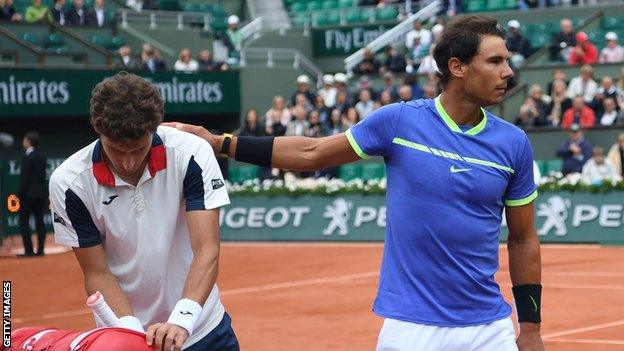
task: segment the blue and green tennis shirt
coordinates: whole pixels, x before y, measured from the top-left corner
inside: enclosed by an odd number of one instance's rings
[[[484,110],[481,122],[473,127],[459,127],[443,109],[438,97],[434,100],[419,100],[382,107],[348,130],[346,134],[351,145],[360,157],[383,156],[387,167],[387,221],[384,250],[378,293],[373,309],[379,316],[411,322],[440,326],[453,327],[485,324],[510,316],[511,308],[504,300],[494,276],[498,269],[498,246],[503,206],[520,206],[528,204],[537,197],[533,174],[532,150],[528,138],[522,130]]]

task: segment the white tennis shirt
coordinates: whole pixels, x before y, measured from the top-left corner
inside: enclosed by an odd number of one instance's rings
[[[213,151],[207,142],[196,136],[166,127],[159,127],[153,138],[147,166],[136,187],[127,183],[111,172],[103,161],[101,141],[96,141],[72,155],[55,170],[50,179],[50,195],[54,221],[55,239],[57,243],[74,247],[87,247],[103,244],[110,270],[115,277],[128,298],[136,317],[146,326],[166,322],[176,302],[180,299],[193,255],[190,243],[186,215],[187,211],[212,209],[229,204],[228,194]],[[218,325],[224,313],[216,283],[205,303],[194,333],[184,346],[188,347],[202,338]]]

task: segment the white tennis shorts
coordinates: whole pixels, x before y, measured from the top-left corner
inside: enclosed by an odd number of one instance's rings
[[[407,322],[386,318],[383,324],[378,340],[376,351],[518,351],[515,341],[515,331],[510,317],[487,324],[467,327],[441,327]]]

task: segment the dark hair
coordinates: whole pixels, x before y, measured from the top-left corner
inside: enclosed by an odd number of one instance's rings
[[[131,141],[136,140],[148,134],[153,134],[163,119],[164,105],[157,86],[138,76],[127,72],[120,72],[115,75],[107,78],[97,84],[92,93],[90,104],[90,122],[97,132],[115,141]]]
[[[468,15],[470,16],[457,17],[448,22],[443,31],[441,39],[434,50],[433,55],[437,65],[441,73],[439,74],[442,84],[446,85],[452,78],[448,65],[448,61],[452,58],[457,58],[463,63],[470,63],[473,58],[477,54],[478,48],[483,36],[488,35],[497,36],[504,39],[505,35],[504,29],[500,26],[495,18],[481,15]]]
[[[35,148],[39,147],[40,143],[40,137],[38,132],[34,131],[29,131],[25,134],[25,138],[30,142],[31,146]]]

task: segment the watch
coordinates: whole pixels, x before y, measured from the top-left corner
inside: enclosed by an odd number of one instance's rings
[[[232,142],[233,135],[228,133],[224,133],[223,136],[224,137],[222,145],[220,152],[220,155],[227,158],[228,156],[229,158],[229,151],[231,140]]]

